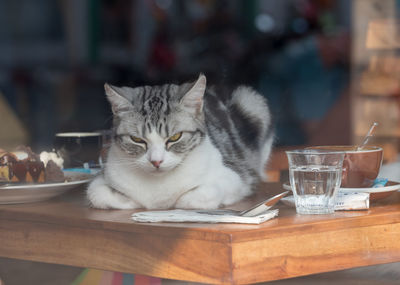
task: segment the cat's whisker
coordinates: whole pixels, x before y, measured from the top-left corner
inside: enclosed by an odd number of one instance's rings
[[[136,165],[134,161],[115,161],[111,162],[107,162],[104,164],[113,165]]]
[[[113,115],[108,116],[110,117],[105,118],[103,125],[104,124],[105,125],[109,122],[113,120]]]
[[[139,168],[138,167],[134,162],[130,161],[125,161],[127,162],[121,161],[117,162],[105,162],[104,165],[107,166],[105,165],[116,166],[122,166],[120,165],[126,166],[130,166],[135,168]]]

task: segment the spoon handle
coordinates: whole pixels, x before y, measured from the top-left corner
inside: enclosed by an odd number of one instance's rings
[[[368,142],[371,137],[373,136],[373,131],[374,133],[375,129],[378,125],[378,123],[376,122],[374,122],[364,139],[362,143],[357,149],[358,150],[362,149]]]

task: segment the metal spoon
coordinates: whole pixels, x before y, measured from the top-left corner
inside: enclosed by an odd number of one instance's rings
[[[373,131],[374,133],[375,129],[378,125],[378,123],[376,122],[374,122],[364,139],[362,143],[362,144],[357,147],[357,150],[359,150],[363,149],[368,142],[371,137],[373,136]]]
[[[234,215],[239,216],[250,217],[258,215],[268,210],[274,206],[280,199],[287,195],[290,191],[285,191],[266,200],[250,208],[243,211],[227,210],[203,210],[195,211],[202,214],[219,215]]]
[[[241,212],[237,215],[242,216],[249,217],[258,215],[268,210],[274,206],[280,199],[287,195],[290,191],[285,191],[266,200],[258,204],[251,208]]]

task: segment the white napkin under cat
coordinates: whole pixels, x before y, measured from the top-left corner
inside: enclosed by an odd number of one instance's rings
[[[212,223],[231,223],[254,224],[259,224],[267,221],[277,216],[278,214],[278,210],[268,210],[260,214],[251,217],[235,215],[235,211],[225,210],[214,210],[210,211],[204,210],[191,210],[173,209],[175,210],[155,211],[145,211],[132,214],[132,219],[137,222],[189,222]]]

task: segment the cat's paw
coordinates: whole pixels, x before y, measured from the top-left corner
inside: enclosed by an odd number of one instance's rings
[[[98,176],[92,181],[88,187],[87,192],[87,197],[92,207],[102,209],[131,209],[140,208],[140,206],[132,200],[109,187],[102,176]]]
[[[221,197],[219,197],[217,189],[211,189],[211,187],[201,186],[184,194],[178,199],[175,205],[176,208],[187,209],[217,209],[221,204]]]

